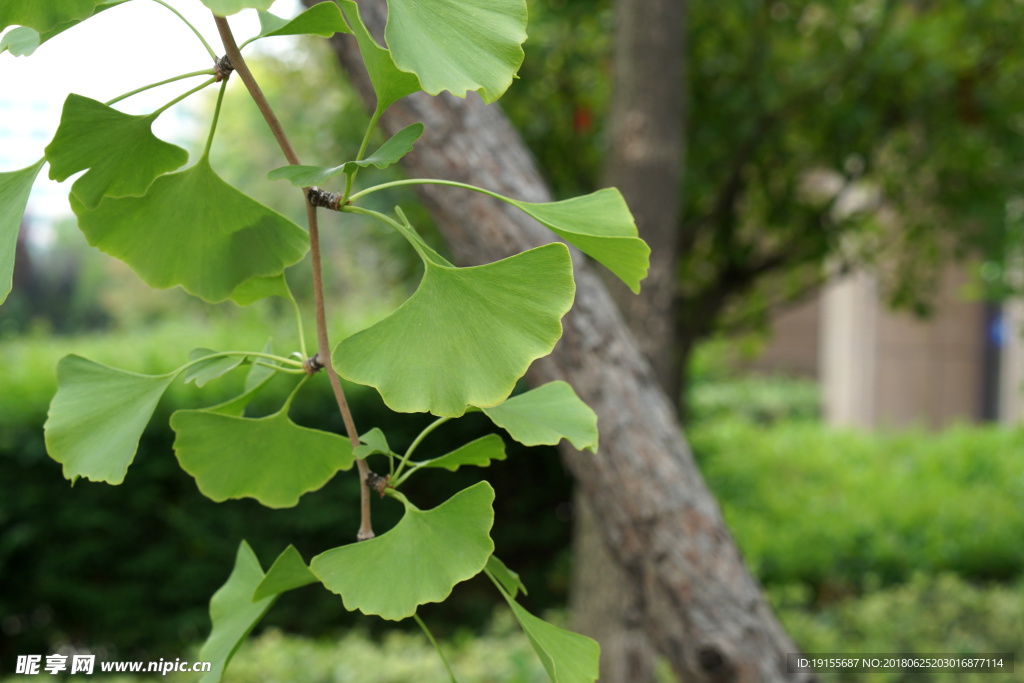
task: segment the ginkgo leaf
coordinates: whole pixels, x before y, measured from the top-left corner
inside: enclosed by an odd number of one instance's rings
[[[93,14],[97,5],[102,4],[105,0],[3,0],[0,4],[0,30],[12,25],[28,27],[42,33],[64,23],[80,21],[89,17]]]
[[[196,348],[189,353],[189,361],[199,361],[185,370],[183,381],[187,383],[194,381],[197,387],[203,387],[206,383],[222,376],[237,367],[245,360],[245,356],[240,355],[222,356],[213,356],[218,352],[205,348]]]
[[[417,463],[418,468],[443,468],[453,472],[463,465],[470,465],[484,467],[488,466],[492,460],[506,460],[504,442],[501,437],[496,434],[489,434],[468,443],[455,450],[437,458]]]
[[[507,202],[518,207],[607,268],[629,286],[634,293],[639,293],[641,280],[646,276],[649,266],[650,247],[639,238],[633,217],[620,192],[614,188],[606,188],[590,194],[558,202],[544,203],[531,203],[505,198]]]
[[[13,272],[18,233],[30,192],[36,178],[44,163],[43,159],[35,164],[17,171],[0,173],[0,304],[5,301],[12,287]]]
[[[598,443],[597,417],[593,410],[580,399],[569,384],[563,381],[554,381],[511,398],[498,405],[481,409],[494,423],[506,430],[516,441],[528,446],[545,445],[557,445],[562,438],[568,439],[573,446],[580,450],[586,449],[596,454]]]
[[[399,620],[413,615],[420,604],[444,601],[455,585],[476,575],[483,569],[494,548],[489,534],[494,518],[493,506],[494,492],[488,482],[480,482],[456,494],[433,510],[421,511],[403,499],[405,514],[394,528],[375,538],[329,550],[313,558],[309,567],[330,591],[341,594],[346,609],[380,616],[386,619]]]
[[[200,679],[201,683],[215,683],[220,680],[228,663],[244,640],[274,602],[277,596],[271,595],[254,602],[251,597],[264,578],[261,565],[249,545],[243,540],[238,548],[234,567],[226,583],[215,592],[210,601],[211,633],[199,652],[199,658],[203,661],[212,663],[211,670]]]
[[[190,168],[158,178],[144,197],[104,198],[94,210],[89,210],[72,195],[71,206],[89,243],[126,263],[152,288],[166,288],[179,284],[188,292],[212,303],[228,299],[237,287],[251,278],[275,276],[302,258],[308,248],[306,232],[286,218],[243,194],[219,178],[205,157]]]
[[[361,445],[354,450],[355,457],[362,459],[374,454],[392,454],[391,450],[385,435],[380,429],[375,427],[360,437]]]
[[[44,430],[47,451],[54,460],[63,464],[64,476],[73,481],[82,475],[89,480],[120,484],[133,459],[142,433],[163,393],[177,375],[177,371],[163,375],[143,375],[102,365],[76,355],[67,355],[57,365],[57,391],[51,402]]]
[[[231,295],[231,300],[241,306],[247,306],[266,297],[275,296],[287,299],[292,297],[283,273],[275,276],[253,278],[244,282],[234,289]]]
[[[260,37],[296,35],[316,35],[327,39],[336,33],[352,33],[349,28],[337,4],[329,1],[319,3],[309,8],[290,20],[282,18],[268,12],[260,11],[258,15],[260,23]]]
[[[331,357],[338,373],[351,381],[376,387],[388,407],[398,412],[430,412],[440,416],[461,416],[468,405],[493,406],[505,400],[533,360],[549,354],[562,333],[560,320],[571,306],[575,289],[568,250],[561,243],[545,245],[488,265],[457,269],[424,258],[425,273],[414,295],[387,318],[339,343]]]
[[[377,111],[382,112],[395,102],[408,95],[421,90],[420,82],[416,75],[400,70],[395,64],[390,51],[380,46],[373,38],[362,21],[358,5],[354,0],[339,0],[340,5],[350,25],[358,43],[361,55],[377,97]]]
[[[263,418],[245,418],[201,410],[179,410],[172,415],[170,423],[176,434],[174,449],[182,469],[195,478],[199,489],[205,496],[217,502],[246,497],[254,498],[267,507],[282,508],[295,506],[303,494],[320,488],[339,471],[350,468],[354,460],[350,442],[337,434],[298,426],[288,418],[286,408],[277,413]]]
[[[289,545],[277,558],[252,595],[252,601],[256,602],[265,598],[314,583],[318,581],[317,577],[311,572],[299,553],[293,545]]]
[[[286,179],[296,187],[307,187],[319,185],[329,178],[342,173],[349,174],[353,173],[359,168],[366,168],[372,165],[381,170],[397,162],[412,150],[414,142],[423,134],[423,124],[418,122],[404,128],[393,136],[372,154],[360,161],[350,161],[334,167],[325,167],[302,165],[294,165],[277,168],[268,173],[268,180]]]
[[[29,27],[16,27],[7,32],[0,41],[0,53],[8,51],[14,56],[29,56],[38,48],[41,43],[41,38],[39,32]]]
[[[522,582],[518,573],[511,570],[496,556],[492,555],[488,560],[486,567],[486,571],[501,584],[501,585],[514,599],[520,590],[523,594],[528,594],[526,587]]]
[[[285,410],[264,418],[242,418],[204,410],[181,410],[172,415],[171,426],[176,433],[174,448],[181,467],[196,479],[200,492],[217,503],[232,498],[253,497],[268,508],[294,507],[302,494],[321,488],[337,471],[350,468],[354,460],[350,441],[336,434],[298,426],[289,419]]]
[[[84,17],[61,22],[42,32],[37,31],[27,26],[20,26],[7,32],[0,41],[0,54],[7,48],[13,56],[30,56],[42,44],[59,34],[75,26],[91,16],[95,15],[105,10],[124,3],[129,0],[102,0],[102,4],[97,5],[94,9],[93,13]]]
[[[462,98],[468,90],[478,90],[484,102],[490,103],[498,99],[510,85],[525,57],[521,44],[526,40],[527,0],[389,0],[385,40],[399,69],[416,74],[425,91],[435,96],[445,89]]]
[[[267,10],[273,4],[274,0],[202,0],[203,4],[215,14],[219,16],[229,16],[245,9]]]
[[[553,683],[592,683],[599,677],[599,665],[600,647],[597,642],[590,638],[555,626],[533,615],[505,594],[508,603]]]
[[[181,167],[189,159],[186,150],[158,139],[150,129],[158,114],[139,116],[126,114],[94,100],[72,93],[66,98],[57,132],[45,151],[50,167],[49,178],[61,181],[82,170],[90,169],[72,185],[72,191],[85,207],[93,210],[104,196],[118,197],[143,195],[158,176]]]

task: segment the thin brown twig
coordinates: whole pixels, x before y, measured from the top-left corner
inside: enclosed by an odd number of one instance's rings
[[[309,188],[303,188],[302,192],[307,209],[312,266],[318,345],[317,357],[327,373],[347,432],[354,449],[359,445],[358,433],[339,378],[332,365],[327,327],[323,289],[321,254],[316,207],[307,200]],[[293,166],[301,163],[272,108],[256,82],[238,48],[226,18],[213,15],[231,65],[241,78],[288,161]],[[370,507],[370,495],[367,480],[370,470],[364,459],[357,459],[361,493],[361,522],[357,537],[359,541],[373,538]]]

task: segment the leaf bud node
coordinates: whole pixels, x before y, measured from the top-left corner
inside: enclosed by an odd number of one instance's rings
[[[310,204],[316,207],[329,209],[335,211],[339,210],[341,199],[341,194],[324,191],[317,187],[310,187],[307,193],[307,198]]]
[[[313,375],[325,367],[320,361],[318,352],[303,362],[303,368],[307,375]]]
[[[367,475],[365,480],[368,487],[377,492],[382,499],[385,495],[384,491],[388,487],[390,475],[381,476],[371,470]]]
[[[216,82],[220,82],[228,77],[229,75],[234,69],[228,56],[224,55],[215,62],[214,73]]]

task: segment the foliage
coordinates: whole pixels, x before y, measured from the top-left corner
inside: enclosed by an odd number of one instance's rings
[[[209,602],[213,628],[201,655],[215,664],[205,681],[218,681],[240,644],[279,595],[315,578],[342,597],[345,607],[393,620],[415,615],[420,605],[445,599],[458,584],[484,572],[509,604],[553,682],[596,680],[598,649],[593,641],[543,622],[520,606],[491,568],[494,490],[484,481],[464,489],[426,512],[397,490],[412,473],[429,462],[410,460],[421,440],[450,418],[502,404],[533,361],[550,353],[561,334],[561,319],[571,306],[575,289],[568,249],[558,242],[474,268],[456,268],[422,239],[398,206],[393,217],[356,202],[391,185],[384,183],[352,193],[357,173],[370,165],[384,169],[410,151],[423,126],[403,130],[367,159],[364,154],[379,117],[394,101],[419,90],[463,96],[471,89],[492,103],[509,87],[522,61],[527,19],[525,0],[390,1],[385,48],[370,36],[353,1],[308,10],[292,20],[260,14],[261,32],[242,45],[276,34],[354,34],[377,93],[377,105],[354,160],[327,166],[316,181],[344,172],[344,190],[336,193],[303,186],[309,235],[288,218],[230,185],[214,170],[210,155],[228,82],[242,80],[292,167],[300,161],[243,59],[225,16],[247,9],[266,10],[270,0],[202,0],[215,14],[227,56],[219,58],[190,23],[215,65],[133,90],[104,104],[73,94],[66,102],[59,129],[37,165],[0,176],[0,236],[9,253],[27,191],[45,160],[59,181],[87,170],[71,187],[70,203],[88,242],[127,264],[149,287],[182,289],[212,304],[231,299],[243,306],[273,295],[291,302],[298,324],[290,355],[278,355],[270,342],[261,351],[196,349],[185,363],[149,375],[105,365],[76,355],[66,356],[58,365],[57,388],[44,428],[49,456],[63,464],[66,478],[121,484],[135,458],[139,441],[164,392],[179,379],[200,386],[243,367],[248,374],[240,393],[228,401],[176,412],[171,418],[178,462],[212,501],[251,496],[267,507],[289,507],[357,462],[362,498],[358,543],[321,551],[306,568],[292,545],[266,577],[259,557],[244,540],[239,544],[233,572]],[[328,348],[317,207],[370,217],[398,232],[419,256],[425,269],[419,289],[390,316]],[[628,208],[617,191],[604,191],[559,204],[529,204],[506,199],[594,257],[636,290],[647,268],[649,250],[639,239]],[[523,393],[505,415],[511,437],[520,441],[553,443],[567,436],[596,448],[596,417],[571,390]],[[379,430],[361,440],[334,368],[348,380],[375,388],[392,409],[439,415],[400,456]],[[205,147],[194,164],[180,171],[188,153],[153,136],[151,125],[162,112],[216,82],[221,83]],[[97,13],[101,0],[19,2],[0,5],[0,21],[44,34]],[[322,368],[329,374],[347,438],[292,423],[289,410],[296,393]],[[283,273],[309,251],[311,256],[319,351],[307,352],[301,311]],[[128,116],[111,105],[149,88],[201,76],[210,78],[145,116]],[[269,416],[245,415],[252,399],[274,375],[294,379],[287,400]],[[369,502],[370,488],[400,502],[404,509],[398,524],[374,539]],[[536,413],[571,416],[568,432],[553,420],[542,421],[547,433],[537,438]],[[447,463],[485,465],[500,457],[462,452]],[[9,281],[13,258],[3,257],[0,281]],[[387,465],[388,476],[375,475],[365,460]],[[305,185],[292,169],[271,175]],[[27,55],[29,41],[19,38],[18,51]]]
[[[726,418],[695,425],[688,433],[705,477],[721,504],[725,518],[753,571],[768,585],[803,583],[811,587],[820,601],[859,590],[872,575],[885,585],[907,580],[915,571],[931,573],[952,572],[973,579],[1008,579],[1024,575],[1024,549],[1018,541],[1024,533],[1024,482],[1019,454],[1024,450],[1024,430],[989,427],[956,427],[934,436],[918,432],[871,434],[833,430],[812,422],[781,422],[769,429],[754,422]]]
[[[1000,585],[979,585],[950,574],[931,575],[918,573],[901,585],[871,590],[862,597],[848,597],[822,609],[808,609],[801,599],[800,590],[785,589],[769,590],[769,596],[786,628],[803,651],[821,653],[1014,653],[1017,660],[1024,654],[1024,637],[1019,626],[1024,618],[1024,584]],[[830,674],[832,680],[877,683],[918,680],[921,674],[901,673]],[[929,681],[1007,681],[1016,679],[1014,674],[978,674],[938,672],[926,674]]]
[[[166,392],[139,443],[139,451],[120,488],[80,480],[70,491],[57,463],[46,457],[42,427],[55,386],[54,363],[68,351],[108,364],[118,363],[150,375],[182,361],[182,338],[215,348],[239,342],[258,346],[268,333],[286,336],[290,320],[274,321],[255,307],[235,310],[208,323],[170,321],[146,330],[73,337],[29,337],[0,341],[0,375],[6,381],[0,395],[0,585],[0,611],[8,620],[0,651],[3,662],[18,653],[50,651],[68,644],[140,659],[180,651],[203,636],[207,627],[206,601],[222,581],[237,549],[223,540],[246,538],[265,564],[291,542],[306,560],[337,543],[338,534],[354,535],[358,521],[339,518],[338,511],[359,506],[356,477],[335,477],[316,495],[303,496],[296,507],[272,510],[246,499],[216,504],[200,494],[193,479],[176,465],[172,449],[175,436],[168,425],[170,414],[229,400],[244,390],[245,372],[231,373],[202,387],[175,381]],[[484,470],[469,466],[439,477],[424,468],[402,485],[408,497],[434,507],[485,476],[495,489],[495,515],[501,522],[490,532],[497,551],[530,584],[529,609],[544,610],[564,604],[568,584],[569,504],[572,486],[552,448],[527,448],[511,440],[502,446],[508,457]],[[263,623],[315,638],[359,623],[321,588],[307,588],[275,603]],[[458,628],[481,629],[494,608],[487,582],[477,579],[460,585],[444,604],[430,608],[431,627],[446,635]],[[345,387],[356,420],[385,427],[391,448],[403,453],[429,421],[422,415],[392,414],[372,391],[347,383]],[[443,425],[417,449],[425,462],[439,464],[455,446],[484,439],[502,441],[484,415],[477,414]],[[326,377],[314,377],[291,404],[292,421],[336,431],[342,427]],[[248,407],[255,416],[275,413],[294,387],[280,376],[266,384]],[[401,505],[378,505],[374,519],[382,531],[396,523]],[[387,622],[373,620],[365,626],[377,635]]]

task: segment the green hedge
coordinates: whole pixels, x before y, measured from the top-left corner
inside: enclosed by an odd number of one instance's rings
[[[246,537],[266,567],[289,542],[307,557],[353,539],[358,525],[358,481],[352,473],[341,473],[322,490],[305,496],[294,509],[268,510],[249,500],[214,503],[200,496],[192,479],[177,467],[167,418],[174,409],[213,404],[238,392],[245,370],[208,385],[202,392],[176,381],[158,407],[123,486],[80,481],[72,488],[45,452],[42,427],[55,385],[55,361],[67,351],[143,373],[165,372],[186,361],[189,348],[262,348],[267,329],[243,311],[233,318],[213,324],[167,324],[144,333],[65,338],[25,338],[0,342],[0,610],[5,635],[0,638],[0,662],[27,652],[48,652],[61,643],[102,647],[123,657],[163,656],[204,638],[208,629],[207,600],[229,573],[239,540]],[[408,496],[428,508],[483,477],[492,482],[497,492],[494,536],[498,554],[525,576],[534,610],[563,604],[568,584],[569,515],[561,514],[571,500],[571,485],[553,448],[527,449],[508,442],[509,459],[485,470],[470,467],[453,474],[426,473],[407,482]],[[349,627],[358,620],[344,612],[338,598],[307,587],[283,598],[271,611],[266,622],[290,631],[314,635]],[[383,427],[394,447],[404,449],[431,418],[396,414],[387,410],[373,391],[350,385],[348,396],[360,428]],[[436,617],[440,634],[459,624],[485,625],[498,596],[484,580],[463,584]],[[325,376],[317,376],[297,398],[290,413],[298,424],[344,431]],[[428,458],[494,428],[479,414],[445,425],[423,443],[419,454]],[[295,381],[283,376],[268,385],[252,406],[257,414],[276,410]],[[396,522],[401,508],[388,499],[373,504],[378,533]],[[384,625],[373,619],[371,630]]]
[[[747,420],[725,419],[695,425],[688,434],[701,467],[749,564],[766,584],[806,583],[824,595],[856,590],[872,575],[885,584],[905,581],[916,571],[935,573],[948,571],[976,579],[1009,579],[1024,574],[1024,428],[958,426],[937,434],[918,432],[872,434],[834,430],[812,422],[782,422],[769,429]]]

